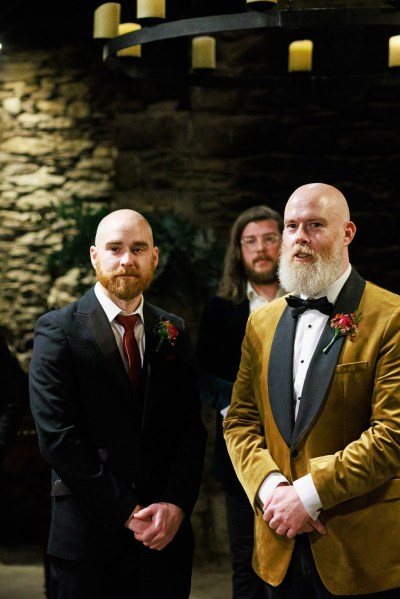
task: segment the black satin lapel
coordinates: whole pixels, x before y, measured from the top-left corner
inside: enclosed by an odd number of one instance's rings
[[[293,391],[293,362],[294,340],[297,319],[292,317],[290,309],[287,307],[284,311],[278,323],[275,333],[271,348],[268,367],[268,386],[270,403],[274,419],[282,437],[288,446],[290,446],[294,422]]]
[[[330,326],[331,317],[329,317],[311,361],[303,387],[299,410],[294,429],[291,446],[293,448],[312,423],[316,416],[326,396],[346,337],[339,337],[326,355],[323,350],[331,340],[333,335],[333,330]],[[340,314],[348,314],[357,311],[366,283],[357,273],[354,268],[342,289],[333,308],[333,315]]]
[[[293,448],[312,423],[325,397],[331,382],[337,361],[344,342],[344,337],[339,338],[331,348],[328,354],[324,354],[322,350],[327,346],[332,337],[333,331],[328,324],[324,329],[312,358],[303,387],[298,414],[293,432],[291,447]]]

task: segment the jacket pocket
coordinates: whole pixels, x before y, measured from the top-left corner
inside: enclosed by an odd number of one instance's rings
[[[337,374],[342,374],[365,370],[369,367],[369,363],[366,361],[359,361],[361,362],[348,363],[340,364],[336,365],[335,372]]]

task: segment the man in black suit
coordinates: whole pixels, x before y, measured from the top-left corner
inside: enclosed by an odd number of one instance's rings
[[[133,210],[118,210],[106,216],[99,225],[94,245],[89,249],[98,280],[96,286],[76,302],[41,317],[37,323],[30,372],[31,405],[37,427],[41,453],[53,468],[52,497],[52,518],[48,547],[51,563],[52,599],[185,599],[189,596],[194,543],[190,522],[190,515],[198,496],[202,473],[206,434],[201,419],[196,366],[183,320],[144,301],[142,293],[151,283],[158,259],[158,249],[154,247],[151,227],[143,216]],[[131,337],[118,321],[121,316],[136,315]]]
[[[222,421],[229,405],[240,361],[242,341],[250,312],[282,295],[283,291],[279,286],[277,275],[278,257],[283,224],[279,213],[266,206],[255,206],[241,213],[232,226],[224,263],[224,270],[217,296],[210,298],[205,307],[198,334],[197,354],[201,371],[201,385],[202,401],[217,410],[214,461],[214,473],[217,480],[221,481],[224,489],[233,571],[233,599],[261,599],[264,595],[263,584],[252,568],[254,515],[248,499],[232,467],[223,436]]]

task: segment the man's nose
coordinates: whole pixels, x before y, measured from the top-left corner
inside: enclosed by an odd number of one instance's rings
[[[308,244],[310,241],[309,237],[305,228],[302,224],[300,224],[297,229],[295,237],[295,241],[296,243],[301,245]]]
[[[133,264],[134,260],[134,254],[128,250],[121,255],[120,263],[124,265],[128,265]]]

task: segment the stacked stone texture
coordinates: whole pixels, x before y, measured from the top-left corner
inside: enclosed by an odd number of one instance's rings
[[[73,234],[74,223],[59,219],[59,207],[78,201],[82,202],[87,210],[110,201],[115,152],[108,135],[98,136],[99,122],[103,117],[93,110],[93,96],[95,92],[85,80],[86,73],[69,65],[67,59],[65,64],[55,64],[50,53],[42,51],[31,53],[20,51],[2,58],[0,90],[0,165],[1,169],[0,192],[0,269],[2,282],[0,290],[0,324],[11,338],[20,359],[27,366],[34,324],[38,316],[51,307],[48,302],[49,293],[53,296],[53,302],[57,305],[47,265],[49,255],[61,248],[64,236]],[[71,292],[65,299],[72,299]]]

